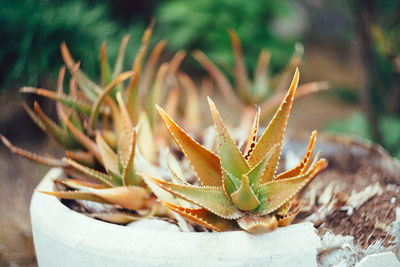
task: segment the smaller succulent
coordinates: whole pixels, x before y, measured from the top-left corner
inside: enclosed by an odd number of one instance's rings
[[[218,147],[218,156],[205,148],[195,141],[171,119],[169,115],[162,109],[158,109],[164,123],[172,136],[189,162],[200,181],[201,185],[197,186],[186,183],[181,177],[174,182],[169,182],[144,175],[165,190],[198,206],[195,208],[181,207],[171,203],[164,203],[167,207],[194,222],[217,231],[224,231],[242,229],[251,233],[259,233],[272,231],[278,226],[285,226],[293,220],[299,210],[299,205],[294,196],[319,172],[327,165],[325,159],[319,159],[319,153],[312,162],[312,156],[316,139],[316,131],[312,134],[308,150],[301,162],[293,169],[280,174],[276,175],[284,135],[299,79],[299,73],[297,69],[289,89],[278,110],[266,129],[258,140],[258,135],[260,112],[259,108],[254,120],[247,145],[243,152],[236,145],[224,124],[213,102],[209,98],[209,103],[214,122]]]
[[[62,159],[39,155],[14,146],[4,136],[0,135],[0,140],[13,152],[19,155],[46,165],[64,168],[67,179],[55,181],[68,189],[67,191],[43,192],[64,199],[86,200],[108,204],[113,204],[107,213],[91,213],[90,216],[117,223],[124,223],[157,213],[160,205],[155,202],[156,197],[151,190],[135,172],[138,165],[142,172],[146,170],[152,173],[157,173],[158,169],[148,162],[156,163],[156,150],[153,138],[157,124],[147,114],[155,113],[150,107],[159,102],[167,82],[176,72],[184,56],[184,52],[180,52],[168,63],[163,63],[157,70],[157,63],[166,42],[161,40],[152,51],[142,71],[142,63],[147,52],[153,24],[143,34],[141,47],[136,57],[131,71],[122,72],[124,54],[128,39],[128,35],[122,40],[119,54],[113,69],[109,66],[106,54],[106,47],[103,43],[100,54],[101,82],[97,84],[90,80],[79,68],[79,63],[75,62],[65,44],[61,44],[61,51],[66,67],[61,67],[56,91],[39,88],[23,87],[21,92],[32,93],[55,100],[58,119],[58,123],[49,118],[35,101],[33,110],[27,105],[23,105],[26,111],[37,125],[65,150],[66,157]],[[63,85],[66,68],[71,72],[68,94],[64,93]],[[141,100],[140,94],[149,99],[148,103]],[[123,82],[130,78],[125,87]],[[145,163],[137,163],[138,159]],[[174,110],[173,104],[170,110]]]
[[[89,213],[89,216],[116,223],[126,223],[140,219],[155,214],[157,210],[156,198],[141,178],[136,172],[135,165],[135,155],[137,139],[136,130],[131,123],[124,103],[120,92],[117,92],[117,98],[120,111],[118,115],[124,123],[124,129],[118,140],[118,148],[116,152],[110,147],[100,131],[96,131],[95,138],[95,142],[90,141],[91,146],[98,156],[98,162],[102,166],[94,169],[71,158],[63,158],[64,162],[67,163],[70,169],[66,173],[75,178],[68,178],[64,180],[57,180],[56,182],[63,185],[72,190],[65,191],[41,192],[63,199],[85,200],[114,205],[114,209],[110,212]],[[71,123],[67,119],[66,123]],[[82,161],[82,157],[77,159]]]
[[[80,63],[75,61],[71,55],[65,43],[61,45],[61,53],[66,67],[72,75],[68,94],[64,93],[63,86],[65,71],[64,66],[60,71],[56,91],[40,88],[22,87],[20,92],[36,94],[56,101],[59,124],[51,120],[36,103],[33,110],[26,104],[24,108],[36,124],[43,130],[59,145],[69,151],[78,150],[84,148],[99,158],[86,144],[86,140],[94,138],[94,133],[98,124],[103,127],[104,138],[112,148],[116,148],[116,141],[119,137],[122,127],[122,123],[118,111],[116,93],[120,92],[132,125],[141,124],[140,131],[138,131],[139,140],[138,145],[145,158],[154,163],[157,157],[157,143],[164,144],[165,140],[155,141],[156,137],[160,139],[168,137],[163,128],[159,127],[158,118],[154,110],[154,105],[163,102],[173,114],[177,109],[180,90],[175,86],[176,80],[175,76],[180,64],[185,56],[185,51],[180,51],[168,62],[158,63],[162,52],[166,44],[165,40],[159,41],[151,52],[146,62],[145,60],[153,27],[152,23],[144,33],[142,39],[142,44],[136,56],[131,70],[122,72],[124,56],[129,36],[125,36],[122,40],[119,53],[113,68],[111,68],[107,58],[105,42],[101,47],[100,56],[100,64],[101,80],[98,85],[90,79],[80,68]],[[65,163],[46,157],[34,154],[15,147],[3,137],[2,138],[5,144],[15,153],[51,166],[65,166]],[[70,119],[75,130],[66,124],[60,112],[61,108],[65,110],[66,117]],[[88,138],[82,139],[76,136],[76,132],[80,136],[84,133]],[[110,120],[113,124],[108,128]],[[161,101],[165,96],[166,102]],[[126,85],[123,83],[129,79]]]
[[[257,65],[255,68],[254,78],[253,82],[249,79],[245,64],[239,36],[234,30],[230,30],[229,33],[231,40],[235,61],[235,65],[233,71],[231,71],[235,81],[235,86],[232,85],[228,77],[202,52],[198,50],[193,52],[193,56],[203,67],[209,74],[216,84],[219,89],[226,99],[234,108],[244,110],[242,120],[248,120],[255,104],[260,105],[261,112],[260,119],[262,122],[279,105],[280,101],[285,95],[285,90],[289,84],[290,80],[290,76],[293,72],[301,63],[304,47],[300,44],[296,44],[295,51],[289,63],[281,72],[269,77],[268,72],[268,66],[271,55],[268,50],[263,49],[260,53]],[[297,97],[303,96],[312,93],[329,88],[328,82],[312,82],[299,86]]]

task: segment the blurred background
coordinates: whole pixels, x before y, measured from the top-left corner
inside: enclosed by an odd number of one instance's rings
[[[329,81],[332,86],[331,90],[305,97],[296,102],[289,126],[297,131],[318,129],[338,133],[357,135],[381,144],[395,157],[400,158],[400,28],[400,1],[382,0],[300,0],[296,1],[258,0],[247,1],[233,0],[99,0],[0,0],[0,9],[0,133],[8,137],[15,145],[44,154],[63,155],[48,137],[38,129],[22,109],[22,102],[33,102],[33,96],[21,95],[18,91],[21,85],[54,89],[58,71],[62,64],[59,47],[64,40],[73,55],[81,60],[81,68],[95,80],[98,76],[99,53],[102,42],[106,40],[108,57],[112,59],[116,57],[121,39],[126,33],[131,35],[125,62],[127,69],[131,65],[140,43],[141,34],[153,18],[157,21],[152,39],[153,44],[161,39],[168,40],[166,58],[182,48],[188,52],[199,48],[219,65],[228,69],[233,65],[232,49],[227,29],[235,29],[241,39],[247,65],[250,71],[254,69],[260,49],[267,48],[272,52],[270,72],[274,73],[282,69],[291,57],[296,41],[304,45],[304,61],[300,69],[302,83],[313,81]],[[11,154],[5,147],[0,145],[0,266],[36,266],[29,224],[29,202],[32,191],[48,169]],[[202,77],[206,72],[188,55],[181,68],[194,77]],[[55,107],[45,100],[39,100],[48,113],[55,113]]]

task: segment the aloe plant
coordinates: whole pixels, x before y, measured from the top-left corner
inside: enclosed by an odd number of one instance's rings
[[[145,32],[142,39],[142,45],[136,57],[131,71],[122,72],[124,53],[129,37],[125,37],[122,41],[119,54],[113,69],[108,64],[105,42],[100,51],[100,61],[101,83],[97,84],[90,80],[79,68],[79,62],[75,62],[65,44],[61,44],[61,51],[66,67],[72,75],[69,85],[69,95],[65,94],[63,88],[65,72],[65,67],[61,68],[56,91],[39,88],[23,87],[21,92],[32,93],[55,100],[58,114],[59,124],[49,118],[35,101],[33,110],[25,103],[24,108],[38,126],[43,130],[58,144],[66,150],[66,158],[60,159],[39,155],[14,146],[1,134],[0,139],[13,152],[19,155],[49,166],[64,167],[68,178],[57,183],[62,184],[72,191],[44,192],[65,199],[87,200],[109,204],[113,204],[116,208],[114,213],[94,214],[90,215],[106,220],[119,223],[125,223],[155,213],[158,205],[155,201],[155,196],[135,171],[135,158],[140,157],[148,162],[156,163],[156,146],[154,135],[158,129],[151,106],[158,103],[166,88],[174,86],[173,78],[185,54],[180,50],[169,63],[162,63],[157,70],[159,57],[167,42],[161,41],[155,46],[142,70],[153,26],[152,24]],[[177,103],[176,88],[167,97],[166,105],[170,107],[170,111],[175,111]],[[125,88],[123,82],[130,79]],[[130,212],[121,212],[121,208]],[[146,103],[143,99],[150,99]]]
[[[149,161],[154,162],[156,158],[156,144],[153,137],[158,135],[159,129],[154,110],[154,104],[160,103],[161,99],[166,96],[165,104],[170,112],[174,112],[177,108],[179,92],[174,83],[175,74],[185,55],[185,51],[179,51],[169,63],[165,62],[157,68],[160,56],[166,44],[164,40],[157,43],[144,65],[144,59],[147,52],[150,38],[152,33],[153,24],[143,33],[142,44],[134,61],[131,71],[122,72],[123,59],[129,36],[125,36],[121,43],[120,50],[113,69],[111,68],[106,55],[106,44],[103,43],[100,54],[101,83],[97,84],[89,79],[85,73],[79,69],[80,63],[73,59],[65,43],[61,45],[61,53],[66,66],[72,75],[68,96],[63,91],[63,81],[65,73],[64,66],[60,71],[58,84],[56,92],[42,88],[22,87],[21,92],[32,93],[55,100],[57,104],[57,108],[60,125],[50,120],[41,110],[37,103],[32,111],[26,104],[24,107],[33,120],[59,144],[64,148],[68,150],[85,147],[85,142],[79,144],[80,140],[75,136],[78,130],[93,139],[95,127],[101,117],[105,138],[111,147],[115,149],[117,137],[120,135],[122,122],[118,113],[116,94],[120,91],[132,126],[140,122],[139,140],[138,144],[143,154]],[[60,112],[61,108],[68,109],[67,116],[72,122],[71,127],[76,126],[74,131],[64,121]],[[29,153],[13,148],[13,150],[21,155],[32,158]],[[45,161],[50,165],[54,166],[55,161]],[[128,85],[124,87],[123,82],[129,79]],[[112,127],[108,127],[110,118],[113,123]],[[57,161],[58,165],[64,165]]]
[[[327,165],[325,159],[319,159],[319,152],[311,163],[317,133],[313,132],[307,152],[299,164],[293,169],[277,175],[276,171],[280,156],[284,134],[292,106],[299,78],[299,73],[297,68],[294,77],[287,93],[270,123],[258,140],[259,121],[261,113],[260,107],[254,119],[246,147],[243,152],[236,145],[222,120],[214,103],[209,98],[209,103],[214,123],[218,148],[218,155],[208,150],[192,139],[184,130],[180,128],[162,108],[157,108],[165,125],[187,159],[202,184],[197,186],[186,183],[183,177],[170,182],[143,175],[165,190],[198,206],[194,208],[178,206],[172,203],[164,202],[167,207],[194,222],[217,231],[226,231],[240,229],[253,233],[260,233],[272,231],[278,226],[285,226],[293,220],[301,206],[296,199],[296,194],[319,172]]]
[[[242,124],[249,120],[249,114],[252,114],[254,105],[260,105],[261,112],[260,119],[262,121],[268,117],[279,104],[285,93],[285,89],[289,85],[291,73],[301,64],[304,49],[302,45],[297,42],[294,53],[287,66],[279,73],[269,77],[268,69],[271,53],[264,48],[260,53],[254,74],[254,78],[251,82],[247,72],[241,46],[240,38],[234,30],[227,31],[231,39],[235,62],[234,68],[231,72],[235,82],[235,86],[232,85],[228,77],[202,52],[198,50],[193,52],[193,56],[203,67],[210,75],[225,98],[226,102],[231,104],[236,109],[243,110]],[[299,86],[297,97],[298,97],[330,88],[328,82],[311,82]]]

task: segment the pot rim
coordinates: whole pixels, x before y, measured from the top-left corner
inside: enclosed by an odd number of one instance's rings
[[[280,262],[292,262],[299,257],[303,258],[306,254],[312,261],[316,262],[317,250],[321,245],[321,241],[311,222],[301,223],[280,228],[268,234],[254,235],[241,231],[216,233],[204,232],[162,232],[149,229],[136,229],[97,220],[86,216],[70,209],[59,201],[56,197],[43,194],[37,191],[51,191],[54,187],[53,181],[61,176],[64,170],[57,168],[52,168],[35,189],[31,202],[31,216],[35,248],[44,246],[43,238],[56,243],[61,243],[69,249],[78,249],[89,255],[104,255],[117,261],[131,257],[137,260],[139,256],[146,260],[150,257],[152,262],[163,262],[167,259],[170,262],[180,263],[195,259],[201,262],[210,262],[235,265],[245,259],[255,263],[263,263],[267,259],[284,257],[286,253],[286,259],[280,259]],[[37,251],[39,263],[43,254]]]

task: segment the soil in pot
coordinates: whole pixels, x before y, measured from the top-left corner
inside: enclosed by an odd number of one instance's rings
[[[323,150],[323,157],[327,158],[329,162],[328,168],[309,184],[302,193],[302,197],[308,202],[297,217],[294,223],[304,221],[312,221],[322,236],[327,230],[335,234],[354,236],[355,243],[364,249],[377,241],[381,241],[383,246],[390,246],[394,239],[390,234],[393,223],[396,217],[396,207],[400,207],[400,166],[397,160],[393,159],[380,147],[366,142],[343,138],[325,136],[319,140],[320,146],[317,150]]]

